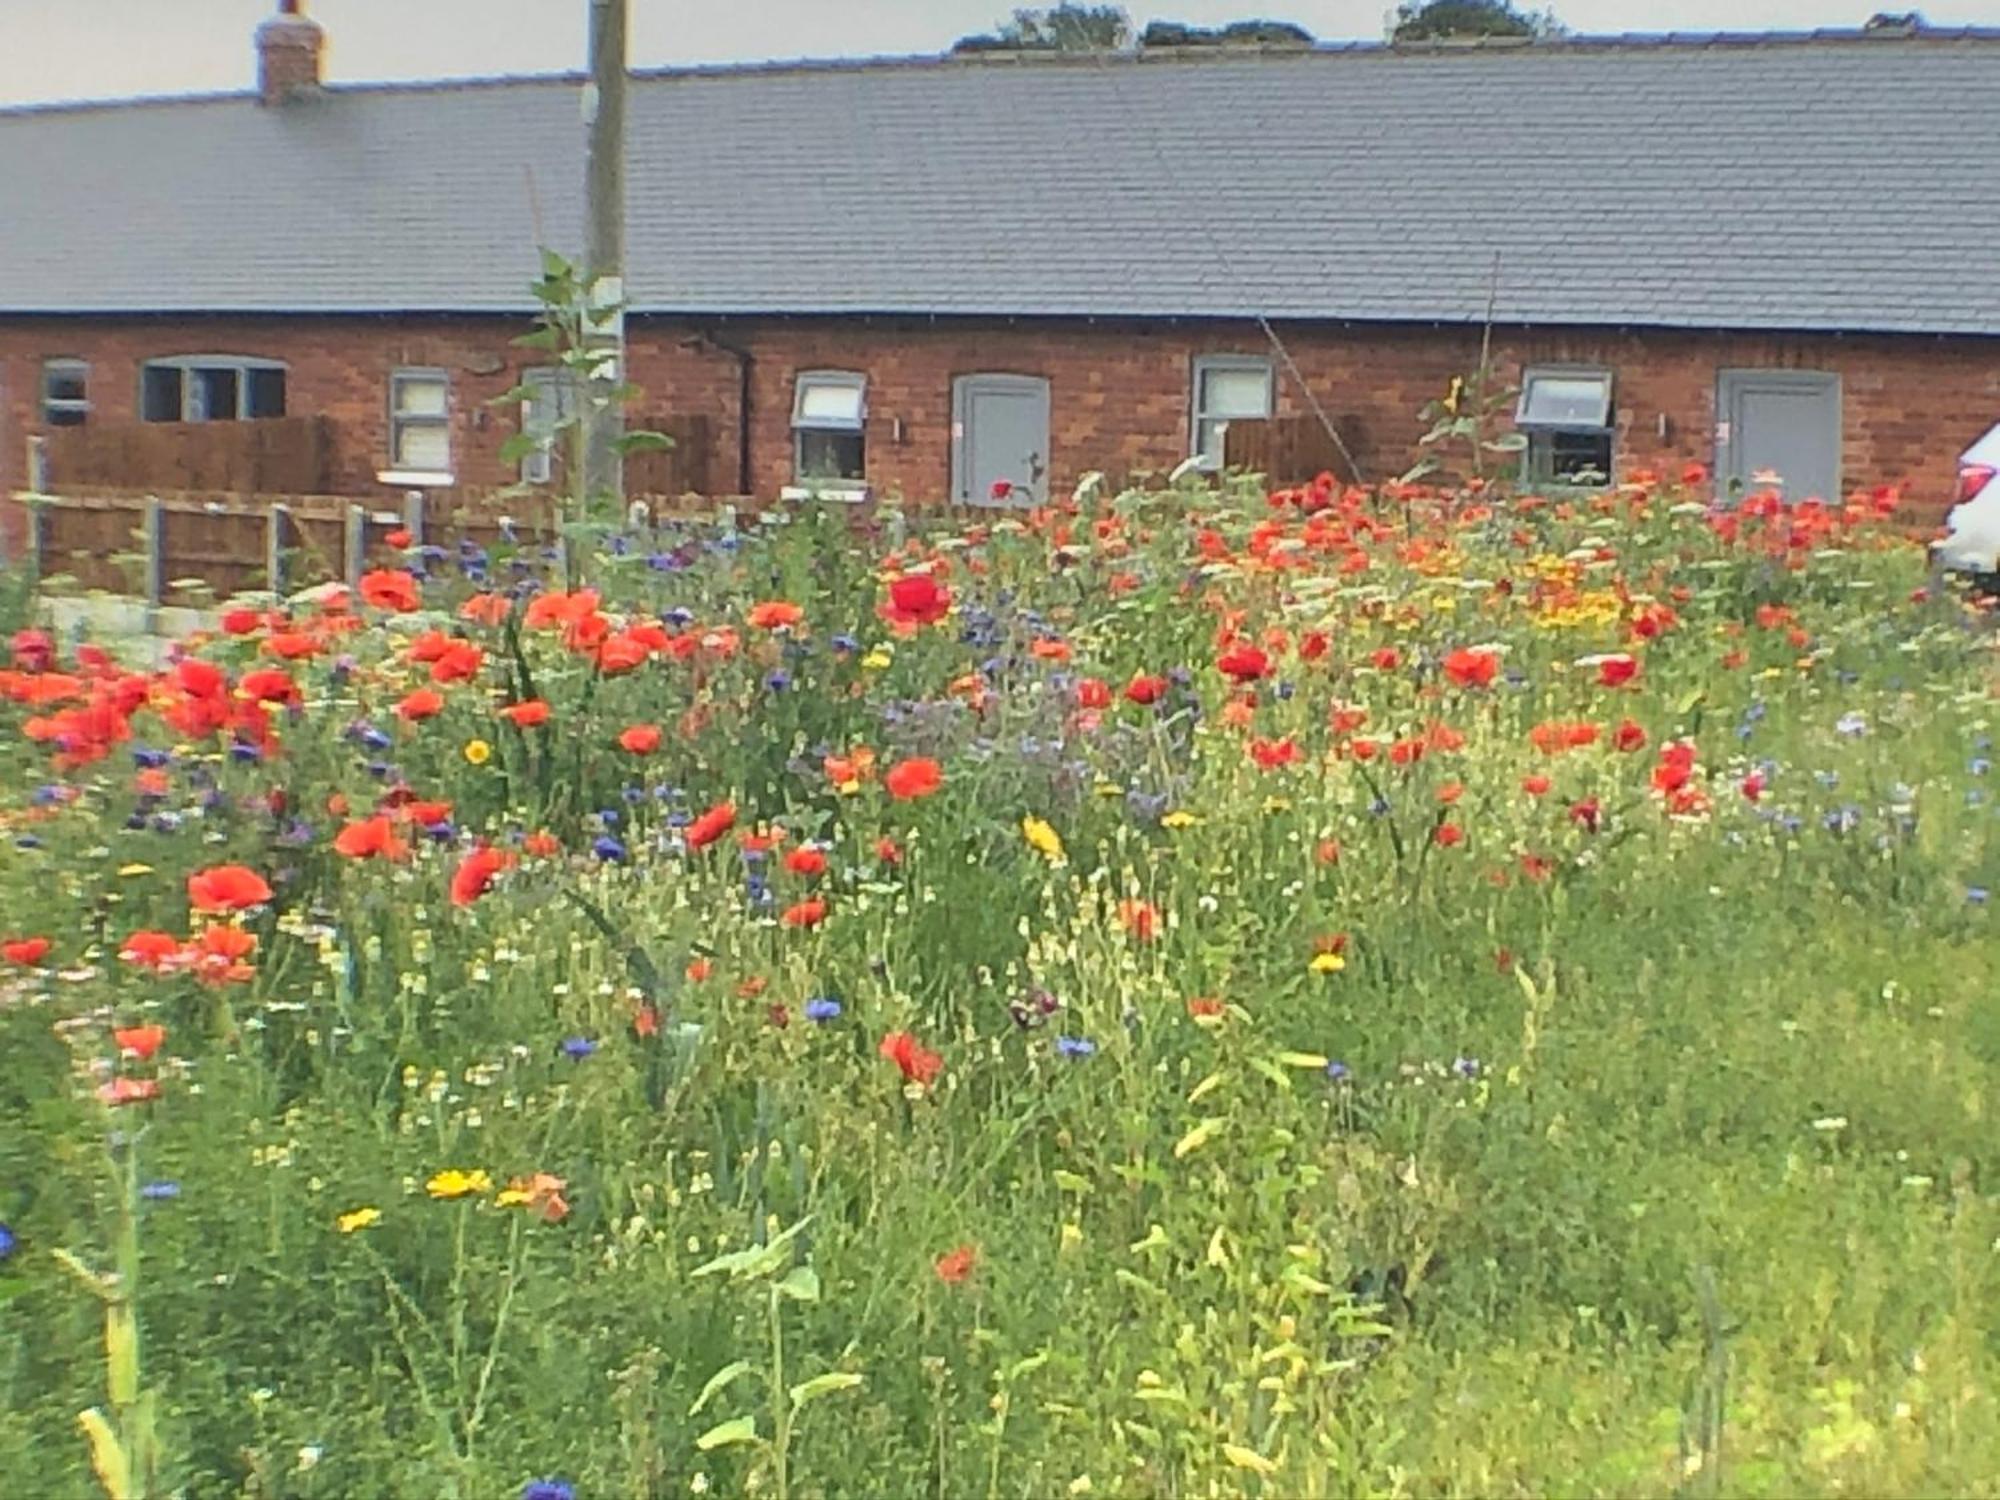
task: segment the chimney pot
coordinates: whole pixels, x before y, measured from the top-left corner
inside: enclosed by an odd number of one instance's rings
[[[259,67],[259,95],[264,106],[279,106],[291,98],[316,91],[322,83],[321,67],[324,44],[324,30],[304,14],[302,0],[279,0],[278,12],[259,26],[255,36]]]

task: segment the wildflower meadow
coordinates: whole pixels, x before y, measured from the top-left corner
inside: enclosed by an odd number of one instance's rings
[[[1482,488],[1087,484],[1048,509],[896,513],[826,504],[734,524],[636,519],[584,545],[395,546],[356,586],[224,609],[157,663],[50,636],[13,595],[0,731],[0,1490],[40,1496],[412,1497],[1991,1494],[2000,1468],[2000,1168],[1988,1106],[2000,1107],[1993,634],[1926,575],[1881,502],[1715,505],[1698,472],[1555,499]]]

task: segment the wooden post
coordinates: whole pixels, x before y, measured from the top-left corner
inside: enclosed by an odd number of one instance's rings
[[[344,528],[344,578],[349,587],[357,586],[365,565],[366,531],[367,514],[363,506],[351,503],[346,512]]]
[[[48,493],[49,479],[45,436],[40,434],[29,435],[26,441],[27,470],[26,477],[28,491],[37,494]]]
[[[586,343],[596,353],[589,372],[584,451],[584,494],[589,501],[606,494],[623,509],[623,461],[617,442],[623,431],[623,410],[610,394],[624,380],[625,142],[628,0],[590,0],[588,42],[589,79],[584,88],[583,113],[587,129],[585,287]]]
[[[289,508],[282,503],[273,503],[267,513],[265,542],[267,585],[275,601],[282,601],[286,593],[285,566],[285,553],[288,541]]]
[[[410,489],[405,495],[403,510],[403,527],[410,535],[412,547],[421,547],[425,542],[426,492],[420,489]]]
[[[145,557],[143,581],[146,632],[150,634],[158,634],[159,611],[163,601],[166,563],[165,546],[164,504],[157,496],[149,496],[143,503],[141,518],[142,543]]]
[[[45,502],[35,501],[27,504],[27,539],[32,578],[38,584],[45,574],[46,533]]]

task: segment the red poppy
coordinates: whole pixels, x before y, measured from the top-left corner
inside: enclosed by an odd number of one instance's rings
[[[288,631],[271,634],[265,641],[263,649],[272,655],[285,660],[303,660],[319,654],[323,647],[320,637],[310,632]]]
[[[1311,631],[1301,638],[1297,652],[1303,661],[1315,661],[1325,656],[1330,648],[1329,638],[1323,631]]]
[[[243,636],[253,634],[264,627],[266,622],[266,612],[247,608],[224,610],[219,622],[223,632],[233,636]]]
[[[1453,822],[1443,822],[1435,828],[1432,836],[1435,843],[1442,847],[1453,847],[1462,842],[1465,836],[1464,829]]]
[[[713,972],[713,961],[706,957],[696,957],[685,966],[685,977],[691,983],[700,983],[711,977]]]
[[[120,1075],[100,1085],[96,1091],[99,1099],[109,1106],[116,1107],[158,1099],[162,1091],[156,1079],[136,1079]]]
[[[826,855],[822,849],[809,845],[805,845],[788,852],[784,861],[787,870],[794,874],[809,877],[816,877],[823,874],[829,865]]]
[[[424,688],[413,691],[402,699],[395,707],[394,712],[408,723],[420,722],[435,716],[442,711],[444,704],[442,696],[432,689]]]
[[[1117,910],[1118,920],[1128,933],[1139,941],[1151,941],[1159,934],[1160,920],[1158,910],[1148,902],[1128,899],[1120,901]]]
[[[396,834],[388,816],[376,816],[348,824],[335,836],[334,845],[336,852],[350,859],[380,858],[393,861],[405,858],[409,852],[409,845]]]
[[[877,858],[887,865],[896,866],[901,864],[904,852],[892,837],[884,836],[878,838],[874,846],[874,852]]]
[[[254,702],[284,704],[292,704],[301,701],[300,689],[287,673],[279,669],[263,668],[244,673],[238,684],[239,696]]]
[[[936,623],[947,615],[953,602],[950,592],[928,573],[913,573],[898,577],[889,584],[887,602],[877,607],[879,616],[892,624],[912,626]]]
[[[1224,1015],[1226,1008],[1225,1002],[1220,997],[1190,997],[1186,1003],[1189,1015],[1197,1020],[1208,1019],[1218,1019]]]
[[[1249,682],[1258,680],[1267,675],[1272,667],[1266,651],[1248,642],[1238,642],[1218,655],[1215,663],[1218,670],[1237,682]]]
[[[451,640],[432,663],[431,674],[433,682],[440,684],[469,680],[477,675],[484,663],[484,652],[476,645],[466,640]]]
[[[544,830],[527,835],[523,842],[523,852],[533,857],[550,857],[560,853],[562,849],[561,841],[553,834]]]
[[[113,1039],[121,1050],[143,1060],[150,1060],[164,1042],[166,1035],[165,1028],[157,1024],[149,1024],[139,1026],[114,1029]]]
[[[517,728],[524,730],[547,723],[551,716],[550,706],[544,700],[532,699],[502,707],[497,712],[499,716],[506,719]]]
[[[813,897],[794,903],[781,914],[780,921],[783,926],[798,928],[809,928],[817,925],[825,919],[829,905],[823,898]]]
[[[438,826],[449,821],[453,808],[452,802],[441,800],[410,800],[401,807],[401,815],[415,825],[426,828]]]
[[[186,881],[192,907],[198,911],[240,911],[269,902],[274,894],[265,880],[255,872],[242,865],[221,865],[191,874]]]
[[[1098,710],[1108,707],[1111,701],[1110,686],[1101,679],[1093,677],[1085,677],[1078,680],[1075,690],[1078,706],[1087,710]]]
[[[227,688],[226,674],[214,664],[195,658],[184,658],[176,664],[173,676],[180,691],[193,698],[217,698],[223,696]]]
[[[50,939],[40,936],[10,940],[0,944],[0,957],[13,964],[23,967],[34,967],[50,951],[52,944]]]
[[[1545,795],[1551,788],[1552,784],[1551,780],[1547,775],[1533,774],[1523,778],[1521,783],[1522,789],[1530,795],[1535,796]]]
[[[1618,688],[1636,680],[1641,669],[1636,658],[1623,654],[1604,657],[1599,663],[1598,678],[1599,685],[1606,688]]]
[[[494,880],[511,862],[506,854],[491,846],[481,846],[471,851],[459,864],[451,879],[449,893],[450,901],[457,906],[469,906],[489,890]]]
[[[1169,685],[1168,679],[1164,676],[1139,674],[1133,677],[1124,689],[1124,695],[1129,701],[1142,706],[1154,704],[1166,695]]]
[[[1318,840],[1315,846],[1315,861],[1322,866],[1335,866],[1340,862],[1341,849],[1338,840],[1330,837]]]
[[[1489,688],[1497,676],[1500,664],[1499,653],[1489,649],[1458,648],[1447,654],[1443,661],[1444,671],[1454,684],[1462,688]]]
[[[1597,832],[1600,823],[1601,807],[1597,798],[1586,798],[1573,803],[1568,810],[1571,820],[1590,832]]]
[[[648,755],[658,749],[662,739],[662,732],[658,726],[650,724],[635,724],[620,733],[617,743],[626,752],[636,755]]]
[[[900,1030],[884,1035],[878,1049],[880,1055],[894,1062],[906,1080],[922,1085],[929,1085],[943,1068],[943,1058],[923,1047],[910,1032]]]
[[[420,593],[415,578],[405,570],[373,570],[361,576],[357,584],[363,600],[374,607],[400,613],[412,612],[421,607]]]
[[[695,819],[686,830],[685,840],[690,850],[698,850],[714,843],[734,826],[736,818],[736,807],[726,802],[715,805]]]
[[[761,602],[751,607],[745,619],[752,628],[773,630],[792,627],[804,619],[804,609],[795,603],[779,600]]]
[[[1760,800],[1766,788],[1766,779],[1761,771],[1753,771],[1745,776],[1739,784],[1739,790],[1745,799],[1752,802]]]
[[[1647,734],[1643,727],[1630,718],[1626,718],[1617,725],[1613,733],[1613,745],[1618,751],[1629,753],[1643,748],[1647,742]]]
[[[1654,789],[1663,793],[1675,793],[1686,787],[1692,778],[1695,766],[1696,752],[1694,745],[1686,741],[1677,741],[1665,745],[1661,748],[1659,761],[1652,773],[1651,782]]]
[[[1394,647],[1381,647],[1371,653],[1370,662],[1378,671],[1394,671],[1400,664],[1400,655]]]
[[[975,1247],[965,1243],[941,1255],[934,1261],[934,1270],[939,1279],[947,1284],[954,1285],[964,1282],[976,1268],[978,1261],[978,1253]]]
[[[496,627],[507,618],[512,608],[512,600],[504,594],[487,593],[472,596],[461,605],[458,613],[460,618],[475,623]]]
[[[529,630],[573,625],[595,613],[600,597],[594,590],[582,590],[574,593],[552,592],[540,594],[530,600],[524,615],[524,624]]]
[[[1302,755],[1295,741],[1290,736],[1277,740],[1254,738],[1249,743],[1250,754],[1259,767],[1268,771],[1294,764],[1302,759]]]
[[[163,969],[179,956],[182,948],[181,941],[169,933],[153,930],[141,930],[130,934],[121,947],[119,955],[124,961],[155,970]]]
[[[901,761],[889,769],[883,778],[883,784],[892,797],[902,800],[912,800],[931,795],[940,789],[943,782],[942,770],[937,760],[926,757],[916,757]]]

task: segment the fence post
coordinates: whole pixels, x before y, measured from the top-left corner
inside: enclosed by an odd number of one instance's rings
[[[27,543],[33,580],[38,584],[45,575],[46,534],[45,503],[38,500],[27,503]]]
[[[145,605],[145,627],[148,634],[158,634],[160,608],[163,602],[165,565],[165,549],[164,504],[157,496],[148,496],[144,503],[141,519],[142,542],[145,555],[143,585]]]
[[[411,489],[405,493],[403,509],[403,529],[409,533],[413,549],[425,544],[426,492],[420,489]]]
[[[364,568],[365,556],[367,512],[359,504],[350,504],[346,512],[344,530],[344,564],[345,580],[350,588],[357,586]]]
[[[286,548],[289,508],[281,502],[274,502],[267,513],[265,545],[267,584],[275,602],[282,601],[286,592],[284,552]]]
[[[34,494],[48,493],[49,478],[45,435],[35,434],[27,437],[27,489]]]

